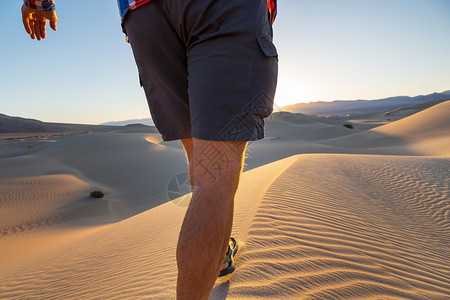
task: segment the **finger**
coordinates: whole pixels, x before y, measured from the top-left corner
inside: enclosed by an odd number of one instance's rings
[[[55,12],[53,12],[52,16],[49,18],[50,22],[50,27],[55,31],[57,31],[57,16]]]
[[[29,21],[30,21],[28,17],[23,17],[22,19],[25,30],[28,34],[31,34],[30,24]]]
[[[35,31],[34,20],[30,19],[29,20],[30,29],[30,33],[29,33],[31,38],[34,39],[35,39],[36,36]]]
[[[40,28],[41,35],[42,39],[45,39],[46,35],[46,19],[42,20],[44,21],[38,21]]]
[[[38,20],[34,20],[34,27],[37,40],[41,41],[39,40],[41,40],[41,35],[40,26],[39,22],[40,23]]]

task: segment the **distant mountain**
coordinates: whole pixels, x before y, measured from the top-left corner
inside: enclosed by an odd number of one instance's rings
[[[145,118],[143,119],[134,119],[122,121],[112,121],[104,123],[99,124],[101,125],[116,126],[123,126],[135,124],[142,124],[148,126],[155,126],[154,123],[151,118]]]
[[[64,130],[58,126],[50,126],[42,121],[17,117],[11,117],[0,113],[0,133],[14,133],[21,132],[19,133],[44,132],[50,132],[54,130],[59,131]]]
[[[118,128],[119,127],[109,126],[88,125],[78,124],[56,123],[50,123],[44,122],[37,120],[18,117],[12,117],[4,114],[0,114],[0,133],[42,133],[61,132],[59,133],[68,132],[97,131],[110,131]]]
[[[450,90],[440,93],[435,93],[427,95],[422,95],[414,97],[404,96],[391,97],[382,99],[372,100],[337,100],[329,102],[321,102],[299,103],[282,107],[281,110],[296,113],[311,114],[321,116],[341,116],[349,114],[356,114],[371,113],[385,111],[412,106],[436,100],[443,101],[450,99]]]

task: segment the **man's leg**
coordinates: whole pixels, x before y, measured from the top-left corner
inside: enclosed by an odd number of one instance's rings
[[[177,299],[207,299],[212,289],[224,259],[224,255],[227,249],[232,227],[234,206],[234,199],[243,165],[243,158],[247,142],[211,141],[195,139],[192,140],[193,148],[191,182],[193,186],[193,195],[184,220],[180,233],[177,250],[178,275],[177,294]],[[182,141],[185,146],[190,142]]]
[[[193,138],[187,138],[185,139],[181,139],[182,144],[184,148],[187,158],[188,166],[189,170],[189,174],[191,190],[193,191],[193,164],[194,156],[193,158],[194,152]]]

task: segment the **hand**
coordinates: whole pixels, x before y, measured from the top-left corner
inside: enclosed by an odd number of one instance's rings
[[[45,31],[46,29],[46,21],[49,20],[50,22],[50,27],[55,31],[57,30],[56,26],[57,20],[57,16],[55,11],[43,11],[35,9],[30,8],[23,4],[22,9],[22,19],[24,27],[26,31],[30,36],[33,39],[37,38],[37,40],[45,39],[46,35]]]

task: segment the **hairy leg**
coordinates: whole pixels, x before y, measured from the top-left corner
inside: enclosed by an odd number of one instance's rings
[[[193,195],[184,220],[180,233],[177,250],[178,275],[177,288],[177,299],[207,299],[208,298],[223,262],[224,254],[227,249],[232,227],[234,204],[234,199],[242,169],[243,157],[247,142],[207,141],[193,138],[193,148],[191,182],[193,186]]]

